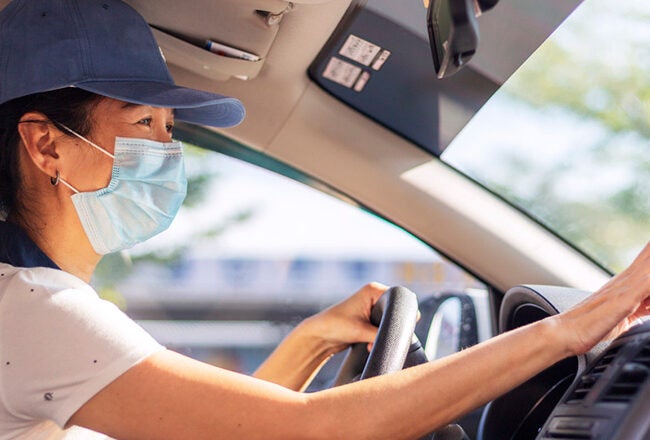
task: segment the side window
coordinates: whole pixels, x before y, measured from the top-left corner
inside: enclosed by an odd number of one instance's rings
[[[406,232],[354,206],[301,183],[231,157],[193,147],[187,147],[188,198],[169,231],[127,252],[106,256],[98,268],[93,282],[102,296],[115,302],[163,344],[169,348],[222,367],[251,374],[297,322],[348,296],[370,281],[406,286],[417,294],[421,302],[422,317],[417,330],[432,357],[456,351],[461,345],[488,338],[490,326],[486,287]],[[468,306],[474,314],[463,313]]]

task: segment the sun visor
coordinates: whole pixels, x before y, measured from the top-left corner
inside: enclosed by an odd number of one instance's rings
[[[440,155],[452,140],[498,88],[497,84],[469,67],[450,78],[438,80],[434,69],[429,42],[387,18],[367,9],[353,6],[309,69],[310,78],[332,95],[362,113],[436,156]],[[423,10],[422,26],[426,27]]]
[[[152,31],[168,64],[178,67],[205,78],[216,81],[226,81],[231,79],[250,80],[258,76],[264,65],[269,52],[281,27],[285,15],[290,15],[293,9],[293,3],[280,0],[240,0],[229,2],[197,2],[194,6],[175,0],[127,0],[142,15],[152,27]]]

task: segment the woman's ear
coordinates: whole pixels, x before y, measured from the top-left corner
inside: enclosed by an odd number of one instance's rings
[[[55,139],[61,135],[60,131],[56,127],[45,115],[39,112],[28,112],[21,117],[18,126],[18,132],[26,151],[34,164],[38,168],[49,176],[55,176],[58,168],[57,165],[59,157],[56,147]]]

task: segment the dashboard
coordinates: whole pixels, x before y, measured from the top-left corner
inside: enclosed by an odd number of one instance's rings
[[[621,440],[650,438],[650,388],[648,387],[650,374],[650,321],[633,328],[617,339],[578,377],[553,411],[541,431],[537,439],[612,439]]]

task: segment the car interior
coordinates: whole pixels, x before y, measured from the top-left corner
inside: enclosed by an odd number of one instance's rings
[[[504,248],[501,244],[509,236],[512,223],[524,229],[527,222],[515,211],[473,188],[436,161],[429,151],[448,144],[481,104],[532,52],[578,2],[557,2],[556,7],[521,1],[503,2],[491,17],[487,13],[481,28],[483,43],[470,72],[468,82],[480,76],[478,92],[464,85],[452,85],[431,106],[440,105],[436,146],[422,147],[390,130],[334,96],[314,82],[308,73],[312,65],[335,32],[345,33],[346,14],[366,10],[355,3],[332,1],[283,2],[199,2],[191,8],[177,2],[144,2],[129,2],[156,28],[154,32],[177,82],[239,98],[245,104],[247,115],[243,124],[222,133],[231,139],[291,166],[346,195],[409,231],[502,290],[523,282],[570,285],[588,289],[597,287],[606,275],[600,269],[573,257],[574,251],[535,228],[523,233],[541,237]],[[170,29],[176,34],[204,40],[214,38],[262,57],[259,61],[234,60],[218,55],[207,57],[206,51],[157,29]],[[373,17],[395,16],[406,22],[414,16],[423,20],[426,11],[418,1],[402,6],[387,1],[369,3],[382,11],[382,16],[371,10],[367,14]],[[502,218],[500,222],[484,222],[463,212],[450,200],[444,200],[452,193],[476,198],[486,218]],[[409,62],[427,64],[432,75],[430,48],[421,42],[420,51],[410,55]],[[519,29],[508,29],[508,38],[500,41],[499,13],[504,14],[508,23],[521,23]],[[438,194],[438,183],[433,175],[445,180],[446,194]],[[412,30],[397,25],[404,38],[412,38]],[[371,102],[374,111],[383,111],[384,102]],[[387,113],[402,115],[405,109],[398,107]],[[177,127],[179,138],[191,127]],[[384,93],[397,93],[401,90],[391,91],[379,84]],[[537,240],[544,240],[544,250],[536,245]],[[277,15],[270,26],[266,17]],[[494,270],[507,265],[511,271]],[[494,30],[490,33],[490,19],[494,20]],[[479,240],[482,246],[466,246]],[[426,36],[426,27],[423,23],[421,31]],[[410,70],[411,65],[398,68]]]
[[[337,0],[190,0],[127,0],[150,25],[176,83],[239,98],[246,108],[246,120],[236,128],[216,129],[176,123],[174,137],[209,150],[223,144],[236,156],[279,165],[307,179],[309,184],[397,225],[488,286],[494,334],[510,330],[568,309],[610,279],[610,271],[499,196],[439,159],[450,143],[503,84],[582,2],[578,0],[441,1]],[[426,438],[517,439],[639,439],[650,437],[650,387],[650,326],[642,325],[610,344],[603,344],[584,355],[562,361],[458,423],[463,430]],[[403,336],[398,347],[389,343],[393,338],[386,334],[369,360],[352,358],[339,376],[339,384],[387,371],[361,372],[383,355],[401,368],[426,361],[421,348],[431,333],[416,321],[411,306],[385,306],[375,320]],[[461,333],[461,347],[479,342],[475,334]],[[466,13],[465,21],[447,22],[458,7]],[[439,298],[421,313],[434,315],[443,301]],[[476,320],[476,316],[465,314],[462,322]],[[421,320],[429,326],[434,317]],[[453,35],[458,45],[449,44]]]

